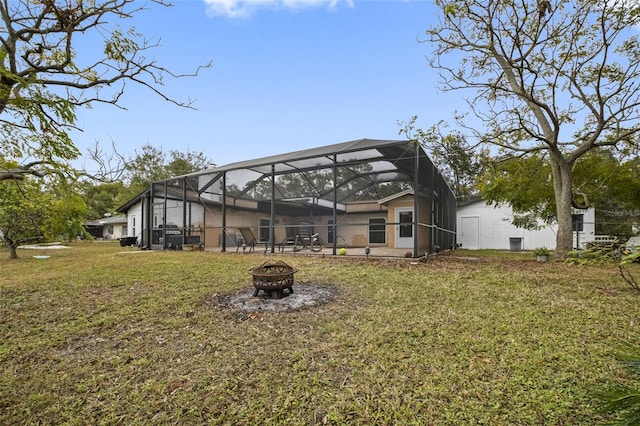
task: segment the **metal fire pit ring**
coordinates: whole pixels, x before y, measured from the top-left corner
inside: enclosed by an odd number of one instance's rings
[[[258,266],[248,270],[253,276],[253,284],[255,288],[254,297],[257,297],[260,290],[263,290],[269,297],[279,299],[285,296],[284,290],[288,288],[289,294],[293,293],[294,273],[299,270],[292,267],[282,261],[267,261]]]

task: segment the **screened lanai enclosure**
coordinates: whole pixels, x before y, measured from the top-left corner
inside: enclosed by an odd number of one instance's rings
[[[420,146],[405,140],[378,140],[363,139],[230,164],[153,183],[150,189],[118,209],[127,213],[129,236],[137,236],[141,247],[157,250],[168,249],[203,248],[207,250],[238,251],[262,251],[269,253],[306,251],[337,255],[343,247],[363,252],[415,257],[455,246],[456,206],[455,197],[444,179]]]

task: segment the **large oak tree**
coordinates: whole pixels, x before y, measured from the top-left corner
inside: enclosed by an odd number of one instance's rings
[[[127,83],[135,83],[146,87],[162,99],[183,106],[190,107],[192,100],[180,101],[167,96],[162,90],[164,78],[181,76],[156,63],[150,53],[159,43],[136,32],[133,27],[123,27],[127,20],[145,9],[145,5],[169,6],[160,0],[144,3],[137,0],[0,0],[0,151],[7,162],[17,162],[17,167],[0,169],[0,180],[19,179],[27,175],[42,176],[65,168],[80,153],[68,135],[76,122],[76,108],[97,103],[106,103],[118,105]],[[81,38],[93,44],[90,51],[80,50]]]
[[[483,142],[494,145],[500,153],[514,156],[543,155],[549,159],[554,195],[555,213],[558,224],[556,250],[561,255],[572,248],[571,206],[575,201],[574,166],[582,156],[599,147],[617,148],[638,142],[635,137],[640,130],[640,42],[635,27],[640,21],[640,8],[636,0],[526,0],[504,1],[464,0],[435,0],[440,12],[439,21],[427,30],[427,41],[435,47],[429,63],[440,72],[443,90],[473,89],[475,94],[469,100],[469,109],[477,122],[467,124]]]

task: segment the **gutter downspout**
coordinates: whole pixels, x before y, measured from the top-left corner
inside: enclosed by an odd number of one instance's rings
[[[420,255],[418,254],[419,248],[418,241],[419,233],[418,235],[419,228],[418,224],[419,220],[419,215],[418,217],[419,209],[418,207],[419,203],[419,158],[420,148],[418,143],[415,143],[414,152],[415,157],[414,162],[414,196],[413,227],[413,257],[416,258]]]
[[[221,212],[222,216],[221,220],[222,224],[221,247],[222,252],[226,252],[226,197],[227,199],[226,192],[226,172],[224,172],[222,176],[222,201]]]
[[[275,253],[275,164],[271,164],[271,190],[270,223],[269,231],[270,251],[272,254]]]

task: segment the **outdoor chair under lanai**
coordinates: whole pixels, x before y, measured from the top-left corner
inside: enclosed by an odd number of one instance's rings
[[[238,230],[242,236],[242,238],[238,240],[236,248],[237,253],[241,246],[244,252],[249,247],[249,251],[254,251],[257,240],[255,236],[250,228],[244,228],[246,227],[240,228],[239,226]]]

